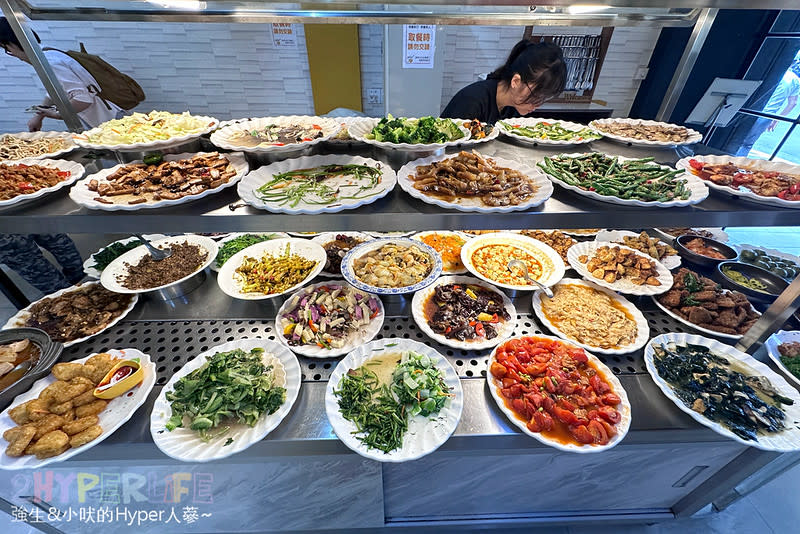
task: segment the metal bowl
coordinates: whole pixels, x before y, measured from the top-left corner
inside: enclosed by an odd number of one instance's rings
[[[716,240],[689,234],[685,234],[675,238],[675,247],[679,252],[679,254],[689,262],[708,267],[713,267],[724,261],[733,260],[737,258],[738,254],[736,250],[729,246]],[[686,247],[686,242],[696,239],[702,240],[705,245],[717,251],[726,257],[723,259],[717,259],[695,253]]]
[[[48,334],[40,329],[24,327],[22,328],[13,328],[0,331],[0,345],[4,345],[25,339],[28,339],[40,349],[40,353],[38,359],[29,363],[27,362],[20,365],[27,365],[27,370],[20,378],[0,392],[0,410],[4,409],[21,393],[29,389],[33,382],[47,375],[62,353],[63,347],[61,343],[52,341]]]
[[[770,302],[776,299],[790,283],[778,276],[766,270],[751,264],[737,261],[725,261],[718,264],[717,269],[720,274],[723,285],[729,289],[741,292],[752,299]],[[763,283],[766,287],[765,292],[755,290],[740,284],[728,276],[725,271],[725,268],[734,269],[749,278],[753,278]]]

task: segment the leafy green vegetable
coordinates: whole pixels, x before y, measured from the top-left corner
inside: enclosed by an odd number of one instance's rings
[[[275,386],[272,366],[266,366],[262,359],[263,349],[255,348],[248,353],[240,349],[217,353],[207,359],[205,364],[177,381],[173,391],[166,392],[166,399],[171,403],[172,415],[166,425],[168,432],[183,426],[184,419],[188,419],[190,429],[196,431],[205,442],[230,430],[227,426],[214,433],[210,432],[225,421],[233,421],[253,427],[263,414],[273,414],[285,402],[286,391],[283,387]]]
[[[383,142],[417,144],[443,143],[463,138],[464,134],[451,119],[442,119],[429,116],[418,119],[395,118],[390,114],[378,123],[366,137],[372,139]]]
[[[426,417],[439,412],[443,407],[450,395],[441,372],[426,355],[410,351],[404,355],[402,363],[398,365],[393,374],[392,390],[397,396],[400,402],[406,405],[410,416],[422,415]]]
[[[795,376],[800,378],[800,357],[785,356],[781,356],[780,359],[781,362],[787,370]]]
[[[140,241],[135,239],[127,243],[120,243],[116,242],[111,244],[100,251],[92,255],[92,259],[95,261],[94,268],[101,272],[112,262],[118,257],[131,250],[141,245]]]
[[[687,290],[692,293],[697,292],[702,290],[702,286],[697,278],[692,272],[686,272],[684,279],[684,283]]]
[[[246,234],[232,239],[224,243],[220,247],[215,261],[217,267],[222,267],[227,260],[240,251],[254,244],[261,242],[270,240],[275,238],[276,234],[255,235],[257,234]]]

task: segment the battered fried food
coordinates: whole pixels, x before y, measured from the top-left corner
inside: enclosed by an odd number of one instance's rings
[[[75,414],[79,419],[85,417],[92,415],[96,415],[103,411],[107,405],[107,401],[98,399],[88,404],[83,405],[75,409]]]
[[[74,420],[75,418],[75,410],[76,409],[72,408],[71,409],[64,413],[62,416],[65,422],[70,422]]]
[[[50,371],[57,380],[68,381],[77,376],[84,376],[83,371],[84,365],[77,363],[56,363]]]
[[[76,448],[90,442],[99,437],[102,433],[102,428],[98,425],[94,425],[79,433],[71,436],[69,443],[72,448]]]
[[[57,456],[67,451],[71,447],[67,444],[59,449],[37,453],[35,455],[38,460],[42,460],[48,458]]]
[[[70,436],[80,433],[89,428],[98,425],[100,419],[95,415],[90,415],[65,424],[61,429]]]
[[[91,366],[97,369],[101,373],[100,378],[95,382],[99,382],[106,373],[115,365],[118,360],[112,358],[110,354],[106,353],[100,353],[88,359],[85,366]]]
[[[72,399],[72,404],[74,408],[77,408],[84,405],[94,401],[96,398],[92,389]]]
[[[79,384],[68,384],[68,385],[55,393],[54,402],[59,404],[68,401],[94,387],[85,383],[81,383]]]
[[[62,415],[66,413],[73,408],[73,402],[69,400],[59,404],[51,404],[49,407],[50,412],[58,415]]]
[[[586,264],[587,269],[593,277],[603,280],[608,283],[613,283],[624,278],[636,285],[645,285],[658,286],[662,285],[658,278],[658,272],[654,261],[631,250],[618,247],[601,246],[596,249],[593,256],[583,255],[578,258],[579,262]]]
[[[27,409],[28,405],[37,399],[33,399],[10,409],[8,413],[10,418],[18,425],[22,425],[32,422],[28,414]]]
[[[54,430],[44,435],[35,442],[32,447],[28,447],[25,451],[30,450],[30,453],[38,456],[48,454],[61,449],[69,443],[69,436],[61,430]]]
[[[44,418],[50,413],[47,405],[48,403],[40,399],[36,399],[26,404],[26,409],[29,420],[34,422]]]
[[[99,381],[95,381],[89,376],[78,376],[71,379],[69,383],[73,385],[87,385],[93,389]],[[94,369],[87,369],[84,373],[88,375],[92,375]]]
[[[33,428],[35,433],[35,425],[23,425],[19,426],[13,427],[5,431],[2,436],[4,440],[10,443],[17,440],[19,436],[23,434],[29,428]]]
[[[10,430],[17,430],[14,434],[14,439],[9,440],[10,443],[5,452],[8,456],[15,457],[23,456],[25,450],[33,439],[36,431],[32,426],[25,426],[23,427],[16,427]],[[9,432],[4,433],[4,434],[4,439]]]
[[[63,417],[55,414],[49,414],[42,419],[34,423],[36,430],[34,438],[35,440],[39,440],[45,435],[62,427],[65,422]]]

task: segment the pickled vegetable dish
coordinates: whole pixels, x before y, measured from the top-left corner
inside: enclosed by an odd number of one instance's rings
[[[588,358],[583,349],[574,347],[559,341],[538,337],[513,338],[499,346],[489,368],[495,386],[506,407],[525,423],[528,430],[542,435],[545,439],[563,444],[597,446],[607,445],[618,434],[622,415],[618,409],[622,400],[603,375]]]
[[[255,258],[247,256],[243,259],[242,263],[235,271],[239,278],[240,284],[240,292],[245,293],[257,293],[270,294],[283,292],[305,281],[317,265],[317,262],[290,252],[290,245],[287,244],[284,252],[277,255],[266,254],[260,258]]]

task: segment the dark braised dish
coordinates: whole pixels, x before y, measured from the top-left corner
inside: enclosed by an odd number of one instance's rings
[[[434,332],[447,338],[461,341],[491,339],[498,336],[498,324],[512,319],[504,306],[502,296],[496,292],[478,285],[468,284],[444,284],[435,288],[434,292],[425,303],[425,317]]]
[[[349,236],[342,234],[337,234],[334,240],[324,244],[323,247],[326,253],[327,261],[323,270],[326,273],[339,275],[341,272],[341,263],[343,258],[349,250],[366,241],[356,237]]]

